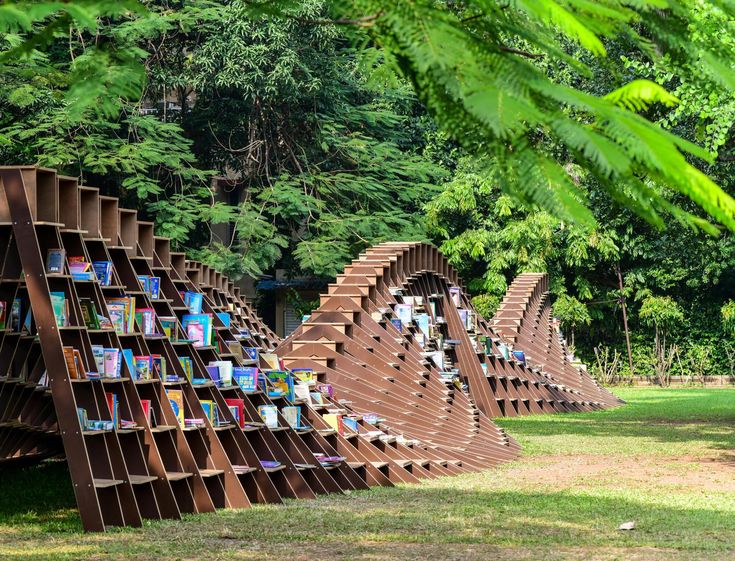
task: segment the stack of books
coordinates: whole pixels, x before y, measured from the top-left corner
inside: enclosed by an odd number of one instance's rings
[[[80,281],[89,281],[98,280],[93,269],[92,263],[84,260],[86,259],[82,256],[70,256],[68,259],[69,270],[73,280]]]
[[[193,347],[203,347],[212,345],[213,331],[212,314],[187,314],[182,317],[182,326],[188,340],[192,341]]]
[[[335,467],[339,465],[347,459],[342,456],[329,456],[323,453],[319,452],[314,452],[313,455],[322,466],[326,468]]]
[[[92,345],[92,352],[97,370],[100,378],[120,378],[123,359],[123,355],[121,350],[116,348],[106,348],[101,345]]]
[[[110,321],[115,331],[119,334],[135,333],[135,297],[116,297],[114,298],[108,298],[106,302],[110,317]]]
[[[155,318],[156,316],[155,311],[151,308],[137,308],[135,311],[135,319],[141,331],[144,335],[156,335],[156,330]]]

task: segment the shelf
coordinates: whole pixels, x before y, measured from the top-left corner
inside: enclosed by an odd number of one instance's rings
[[[212,477],[224,474],[224,470],[220,469],[204,469],[200,470],[201,477],[205,478]]]
[[[109,479],[98,479],[96,477],[93,481],[95,488],[107,488],[116,486],[125,483],[123,480]]]
[[[150,429],[152,433],[160,433],[175,430],[177,427],[174,425],[159,425]]]
[[[130,474],[129,478],[131,485],[139,485],[144,484],[151,483],[159,479],[155,476],[136,475]]]
[[[169,481],[179,481],[188,478],[192,476],[192,473],[186,472],[166,472],[166,475]]]

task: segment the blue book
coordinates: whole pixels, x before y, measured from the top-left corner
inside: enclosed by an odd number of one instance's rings
[[[187,307],[189,308],[190,314],[201,314],[203,302],[203,296],[201,293],[191,292],[186,292],[184,300]]]
[[[259,370],[257,367],[240,367],[238,366],[233,368],[233,379],[236,384],[239,385],[244,392],[253,392],[257,390]]]
[[[230,327],[231,323],[231,317],[229,313],[227,312],[217,312],[216,314],[217,316],[222,322],[225,327]]]
[[[123,356],[128,367],[128,370],[134,380],[136,378],[135,373],[136,372],[135,367],[134,357],[132,349],[123,349],[122,352]]]
[[[151,276],[150,279],[150,288],[149,292],[152,300],[158,300],[160,296],[160,277]]]

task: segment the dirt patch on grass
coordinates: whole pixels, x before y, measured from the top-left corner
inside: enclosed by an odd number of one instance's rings
[[[634,487],[642,485],[671,486],[703,491],[735,492],[735,454],[724,454],[708,457],[643,456],[630,457],[580,454],[576,456],[560,455],[534,456],[532,465],[515,464],[512,476],[518,486],[554,490],[577,487],[594,484],[598,485],[606,480],[619,487]]]

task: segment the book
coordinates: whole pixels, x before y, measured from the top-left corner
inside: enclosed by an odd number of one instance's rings
[[[450,297],[455,306],[459,307],[461,304],[461,289],[458,287],[450,287],[449,289]]]
[[[251,360],[257,361],[259,357],[259,348],[257,347],[242,347],[242,348],[245,352],[248,358]]]
[[[324,420],[327,424],[341,435],[344,435],[343,415],[334,413],[327,413],[322,416]]]
[[[149,290],[150,296],[152,300],[158,300],[160,297],[160,283],[161,279],[160,277],[152,276],[150,279],[150,286]]]
[[[95,261],[92,263],[92,267],[95,274],[101,285],[106,286],[110,286],[112,279],[112,261]]]
[[[258,412],[261,418],[265,424],[268,428],[274,428],[278,427],[278,415],[277,408],[272,405],[259,405],[258,408]]]
[[[77,379],[81,378],[79,369],[78,368],[76,358],[74,353],[75,349],[69,346],[64,346],[63,351],[67,368],[71,379]]]
[[[312,402],[319,405],[324,404],[323,394],[320,392],[310,392],[310,397]]]
[[[155,311],[151,308],[139,308],[135,310],[135,319],[141,332],[146,335],[151,335],[155,334]]]
[[[14,332],[21,332],[21,323],[20,325],[21,318],[22,306],[22,302],[20,298],[15,298],[12,305],[10,316],[10,321],[9,328]]]
[[[53,312],[54,312],[57,327],[63,327],[68,325],[68,304],[65,297],[65,293],[61,292],[51,292],[50,294]]]
[[[154,426],[152,411],[151,404],[151,399],[142,399],[140,400],[144,415],[146,419],[149,426],[152,427]]]
[[[233,385],[233,366],[232,362],[228,361],[211,361],[208,366],[213,366],[218,368],[219,372],[219,385],[223,387],[227,387]]]
[[[270,381],[272,389],[268,393],[272,397],[283,396],[290,401],[294,400],[293,391],[293,378],[288,371],[270,371],[266,372],[266,378]]]
[[[167,365],[165,357],[154,353],[151,357],[152,368],[151,372],[156,371],[161,379],[166,379],[167,373]]]
[[[403,325],[408,325],[411,323],[413,314],[413,307],[409,304],[396,304],[394,309],[396,317],[401,320]]]
[[[136,372],[134,355],[132,349],[122,349],[122,355],[124,360],[127,367],[128,372],[132,379],[136,379],[135,372]]]
[[[200,402],[206,416],[209,420],[211,425],[216,426],[217,415],[215,403],[211,400],[206,400],[202,399]]]
[[[358,427],[359,427],[357,419],[353,417],[349,416],[343,416],[342,421],[345,428],[355,433],[359,432]]]
[[[182,367],[184,371],[185,376],[191,381],[193,377],[193,365],[192,361],[190,357],[178,357],[179,362]]]
[[[281,362],[277,354],[272,352],[270,353],[262,353],[260,356],[266,363],[268,367],[273,370],[278,370],[282,369]]]
[[[91,329],[100,329],[100,324],[95,304],[91,298],[80,297],[79,300],[83,320],[86,326]]]
[[[225,398],[225,402],[228,406],[234,417],[236,422],[240,427],[240,428],[244,428],[245,424],[244,411],[244,400],[239,398]]]
[[[233,378],[235,383],[245,392],[253,392],[257,391],[257,386],[259,373],[259,369],[256,367],[233,367]]]
[[[217,316],[225,327],[230,327],[231,323],[231,317],[229,313],[227,312],[217,312],[216,314]]]
[[[108,310],[110,314],[110,320],[118,334],[135,333],[135,297],[130,296],[122,297],[108,298],[106,302]]]
[[[211,345],[212,335],[212,317],[208,314],[185,314],[182,319],[182,326],[186,334],[187,338],[193,341],[193,347],[199,347]]]
[[[294,384],[294,396],[295,400],[301,400],[308,404],[311,404],[311,400],[309,384],[302,382],[298,382]]]
[[[403,323],[400,319],[396,318],[392,318],[391,317],[390,322],[401,334],[403,331]]]
[[[152,361],[151,356],[147,355],[139,355],[134,357],[134,372],[136,380],[147,380],[152,378]]]
[[[120,370],[121,366],[120,361],[120,350],[115,348],[103,348],[103,369],[101,372],[105,377],[112,378],[116,378],[120,377]]]
[[[183,393],[181,390],[177,390],[167,389],[166,392],[169,401],[180,426],[184,429],[184,408]]]
[[[187,291],[184,296],[184,303],[189,309],[190,314],[194,314],[194,315],[202,313],[203,299],[203,294],[196,292],[191,292]]]
[[[243,348],[239,341],[234,340],[232,341],[226,341],[226,347],[229,352],[237,358],[241,360],[244,359]]]
[[[138,275],[137,278],[141,286],[141,289],[145,292],[150,292],[150,276],[146,275]]]
[[[66,252],[65,249],[60,249],[49,249],[47,253],[46,266],[46,274],[64,274],[64,264],[66,256]]]
[[[5,329],[6,327],[6,317],[7,303],[4,301],[0,301],[0,329]]]
[[[113,429],[118,428],[119,418],[119,403],[118,398],[116,394],[110,392],[106,392],[105,396],[110,413],[111,416]]]
[[[322,383],[324,384],[317,384],[316,387],[317,391],[324,395],[326,395],[330,398],[334,398],[334,394],[332,385],[327,383]]]
[[[96,371],[100,373],[104,373],[104,347],[101,345],[91,345],[92,354],[94,359]]]
[[[314,382],[314,376],[313,369],[307,368],[294,368],[290,371],[296,380],[310,384]]]
[[[209,364],[211,365],[204,366],[208,374],[210,379],[218,386],[219,386],[221,382],[220,377],[220,370],[218,366]]]
[[[173,342],[178,339],[178,320],[176,317],[168,316],[159,316],[159,321],[161,324],[164,335]]]
[[[300,407],[296,406],[284,406],[281,410],[282,415],[290,427],[294,428],[300,428],[301,412]]]

